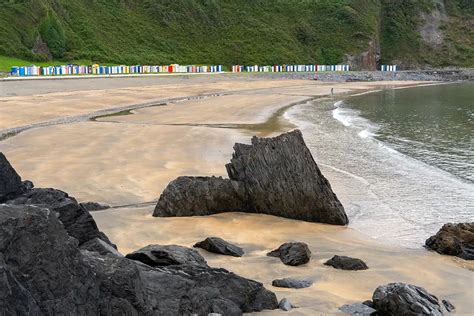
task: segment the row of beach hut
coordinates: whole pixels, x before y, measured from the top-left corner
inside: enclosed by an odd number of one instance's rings
[[[75,75],[107,75],[130,74],[145,74],[168,73],[216,73],[223,72],[223,65],[218,65],[204,66],[188,65],[184,66],[179,64],[154,66],[146,65],[124,66],[126,65],[114,66],[103,66],[95,64],[90,66],[78,65],[64,65],[40,67],[35,65],[18,67],[14,66],[11,71],[11,75],[23,77],[28,76],[52,76]],[[282,65],[264,66],[254,65],[250,66],[234,65],[231,69],[232,73],[251,72],[309,72],[332,71],[350,71],[349,65]],[[397,71],[397,65],[381,65],[381,71],[388,72],[393,72]]]
[[[27,76],[51,76],[74,75],[107,75],[130,74],[143,74],[166,73],[217,73],[223,71],[223,66],[221,65],[202,66],[190,65],[185,66],[176,64],[155,66],[143,65],[127,66],[123,65],[117,66],[103,66],[96,64],[91,66],[77,65],[64,65],[40,67],[35,65],[18,67],[16,66],[12,67],[11,72],[11,76],[18,76],[22,77]]]
[[[232,72],[238,73],[241,72],[305,72],[328,71],[349,71],[350,69],[349,65],[283,65],[263,66],[255,65],[251,66],[233,65],[232,68]]]
[[[397,65],[381,65],[381,69],[380,70],[384,72],[396,72],[397,70]]]

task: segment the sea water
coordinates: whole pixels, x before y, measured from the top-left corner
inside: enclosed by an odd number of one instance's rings
[[[425,239],[436,232],[444,223],[474,221],[474,83],[459,83],[399,89],[390,89],[353,96],[343,100],[331,99],[321,100],[296,106],[284,115],[302,129],[306,141],[322,170],[330,180],[334,190],[344,205],[351,221],[350,226],[382,242],[409,247],[422,247]]]

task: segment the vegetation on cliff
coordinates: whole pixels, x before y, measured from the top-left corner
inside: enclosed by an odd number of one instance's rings
[[[0,0],[0,55],[35,61],[44,61],[49,59],[69,61],[76,60],[130,64],[137,63],[185,63],[253,64],[308,63],[331,64],[342,62],[347,54],[355,56],[369,50],[370,43],[381,43],[382,61],[386,63],[402,60],[411,65],[423,65],[429,62],[435,66],[453,65],[469,66],[474,64],[472,20],[474,15],[472,0],[451,0],[445,7],[449,18],[440,25],[446,43],[435,50],[425,45],[417,29],[421,22],[419,13],[434,10],[437,0],[409,0],[405,1],[375,0],[133,0]]]

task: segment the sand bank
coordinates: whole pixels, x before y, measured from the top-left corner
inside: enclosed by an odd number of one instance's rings
[[[412,85],[416,82],[324,83],[306,80],[214,81],[210,77],[208,81],[186,84],[167,81],[138,87],[124,86],[64,92],[50,91],[46,94],[22,95],[0,98],[0,129],[12,128],[69,117],[68,123],[31,129],[0,142],[0,151],[4,152],[20,174],[27,179],[32,179],[38,187],[55,187],[68,192],[80,201],[96,201],[113,205],[137,204],[155,201],[169,181],[180,175],[225,175],[224,165],[230,158],[234,142],[248,142],[253,134],[267,136],[288,130],[294,127],[279,116],[286,106],[312,98],[328,96],[332,87],[338,93],[352,93],[387,87]],[[126,253],[151,243],[191,245],[207,236],[216,235],[240,244],[247,250],[247,255],[239,259],[215,256],[203,252],[211,265],[224,267],[244,276],[261,281],[278,294],[279,298],[287,297],[299,307],[294,314],[336,313],[339,305],[369,298],[377,285],[393,281],[402,281],[424,286],[432,293],[448,298],[457,306],[460,314],[474,310],[470,300],[474,280],[471,272],[455,259],[444,257],[422,250],[408,250],[377,245],[351,229],[287,220],[268,216],[244,214],[225,214],[208,217],[169,219],[151,218],[153,203],[146,207],[112,209],[93,214],[100,228]],[[310,245],[314,255],[310,264],[297,268],[286,267],[277,260],[265,257],[265,253],[283,242],[292,240],[305,241]],[[364,272],[342,272],[323,266],[322,262],[336,253],[359,257],[365,260],[372,269]],[[306,277],[316,281],[312,287],[304,290],[278,290],[270,286],[271,280],[287,276]],[[73,119],[99,111],[143,104],[166,105],[143,107],[139,106],[128,115],[102,117],[94,121]],[[169,99],[195,97],[186,101],[174,102]],[[204,98],[195,98],[203,95],[214,95]]]

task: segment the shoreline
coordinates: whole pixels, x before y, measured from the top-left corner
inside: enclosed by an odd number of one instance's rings
[[[29,130],[0,142],[0,151],[4,151],[25,179],[33,179],[38,187],[57,187],[77,197],[81,203],[90,200],[122,207],[92,213],[100,229],[105,232],[124,254],[150,244],[176,244],[187,246],[213,234],[243,246],[248,252],[242,259],[222,257],[200,251],[212,267],[222,267],[246,277],[263,282],[267,288],[275,292],[279,298],[288,297],[298,308],[293,312],[306,315],[339,313],[337,308],[344,304],[368,299],[376,286],[393,281],[402,281],[426,287],[431,293],[450,299],[461,313],[472,310],[466,278],[471,278],[474,267],[467,262],[444,256],[422,249],[407,249],[383,245],[350,227],[340,227],[296,221],[256,214],[228,213],[204,217],[170,218],[155,218],[151,216],[154,205],[151,201],[159,197],[162,188],[178,175],[225,175],[224,165],[230,158],[234,142],[248,142],[253,135],[271,136],[291,127],[280,121],[286,121],[285,114],[292,105],[307,101],[309,93],[316,98],[341,99],[340,93],[358,93],[383,86],[418,85],[414,83],[343,83],[256,81],[239,83],[239,88],[233,80],[230,85],[212,82],[206,89],[221,93],[232,91],[232,93],[214,98],[191,100],[172,105],[135,109],[132,115],[105,117],[92,121],[77,122]],[[115,105],[138,95],[148,98],[172,91],[176,94],[202,93],[203,87],[167,87],[164,93],[160,87],[114,90],[89,94],[69,92],[65,94],[44,95],[41,102],[57,97],[61,100],[70,97],[77,101],[74,108],[68,107],[68,100],[55,104],[53,115],[60,110],[66,115],[77,113],[82,105],[87,104],[87,114],[104,107],[104,102]],[[292,240],[308,242],[313,253],[313,261],[306,266],[290,268],[263,255],[281,243]],[[323,266],[322,262],[335,254],[357,256],[366,261],[370,268],[367,272],[344,272]],[[285,290],[272,287],[270,282],[277,277],[309,277],[315,283],[311,288],[300,290]],[[25,97],[8,97],[23,102],[9,114],[20,122],[30,120],[31,111],[20,111],[22,105],[33,110],[35,101]],[[430,270],[413,271],[413,265],[424,267],[430,266]],[[216,125],[227,126],[234,124],[234,128],[208,128]],[[90,105],[89,101],[102,95],[101,101]],[[331,87],[335,87],[336,95],[327,97]],[[242,126],[257,126],[257,129],[242,129]],[[266,311],[262,314],[279,314],[279,311]],[[8,119],[2,124],[13,124]],[[134,207],[129,204],[141,204]]]

